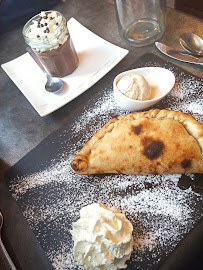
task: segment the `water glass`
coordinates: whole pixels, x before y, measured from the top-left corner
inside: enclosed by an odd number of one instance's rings
[[[164,32],[165,28],[166,12],[166,0],[114,0],[117,20],[119,32],[121,36],[124,40],[137,47],[145,46],[150,44],[154,42],[160,38]]]

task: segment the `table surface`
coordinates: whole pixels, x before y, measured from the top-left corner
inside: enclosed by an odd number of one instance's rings
[[[79,97],[48,116],[41,118],[21,92],[2,69],[0,69],[0,146],[0,184],[4,182],[4,174],[7,169],[12,166],[36,146],[45,138],[55,130],[62,126],[66,122],[70,115],[76,111],[78,106],[82,104],[82,101]],[[101,1],[93,0],[63,0],[52,9],[62,12],[67,20],[73,17],[93,32],[108,41],[114,44],[129,50],[129,54],[110,72],[103,78],[104,85],[111,83],[112,79],[122,70],[129,67],[133,63],[141,56],[146,53],[153,53],[167,60],[197,76],[203,78],[202,68],[191,64],[182,63],[168,58],[160,53],[153,44],[142,48],[136,48],[122,41],[118,32],[114,7],[113,0],[105,0]],[[192,32],[200,36],[202,35],[203,25],[203,20],[199,18],[168,8],[167,9],[166,31],[159,41],[175,48],[180,48],[178,39],[181,34],[185,32]],[[26,45],[22,36],[22,26],[11,31],[0,36],[0,64],[5,63],[25,53],[26,49]],[[8,216],[6,211],[14,202],[6,202],[6,195],[7,191],[5,186],[1,184],[0,191],[0,208],[4,215],[5,225],[2,235],[3,239],[8,250],[15,260],[16,255],[14,251],[15,248],[12,242],[12,221]],[[24,244],[29,245],[29,241],[22,240]],[[19,260],[25,260],[25,258],[16,258]]]

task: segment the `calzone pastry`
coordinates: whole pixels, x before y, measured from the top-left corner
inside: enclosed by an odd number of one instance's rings
[[[78,174],[99,174],[108,173],[131,174],[160,174],[193,173],[203,173],[203,125],[192,116],[188,114],[175,111],[153,109],[146,112],[131,113],[126,115],[117,117],[112,119],[106,124],[89,140],[75,157],[71,164],[72,169]]]

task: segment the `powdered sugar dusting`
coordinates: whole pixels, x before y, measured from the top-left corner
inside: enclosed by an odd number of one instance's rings
[[[118,108],[114,101],[112,87],[111,86],[94,95],[94,102],[85,106],[83,112],[70,123],[53,138],[54,142],[62,150],[46,163],[44,169],[25,175],[17,177],[10,182],[10,189],[49,259],[56,270],[67,269],[83,269],[77,266],[72,254],[73,241],[69,232],[71,228],[71,223],[79,218],[79,210],[85,205],[100,201],[108,207],[115,206],[123,212],[133,224],[134,250],[127,269],[152,269],[161,259],[163,252],[167,254],[172,251],[179,241],[188,233],[201,217],[203,211],[202,196],[191,189],[182,190],[177,186],[181,175],[156,175],[137,176],[127,175],[83,176],[76,175],[71,169],[70,164],[74,156],[94,133],[99,129],[115,115],[128,113]],[[169,69],[176,75],[176,84],[170,94],[155,107],[182,111],[192,113],[200,122],[202,119],[203,101],[200,97],[197,102],[196,95],[197,91],[202,97],[203,91],[203,84],[201,79],[196,79],[192,75],[188,77],[183,71],[179,72],[175,67],[169,65]],[[159,62],[148,62],[145,66],[160,66]],[[195,175],[190,175],[192,181]]]

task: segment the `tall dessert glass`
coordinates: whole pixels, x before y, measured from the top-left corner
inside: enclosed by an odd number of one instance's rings
[[[67,75],[72,73],[77,67],[79,62],[73,43],[71,39],[66,20],[60,12],[54,11],[45,11],[35,16],[28,21],[25,25],[23,29],[23,35],[26,43],[31,47],[47,70],[52,76],[57,77],[63,77]]]

